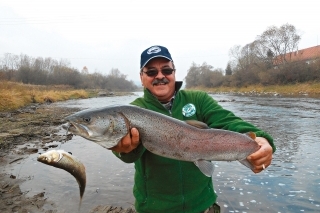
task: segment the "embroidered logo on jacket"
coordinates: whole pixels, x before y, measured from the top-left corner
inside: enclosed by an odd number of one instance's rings
[[[190,103],[186,104],[182,109],[182,113],[185,117],[189,117],[193,116],[196,112],[196,108],[194,104]]]

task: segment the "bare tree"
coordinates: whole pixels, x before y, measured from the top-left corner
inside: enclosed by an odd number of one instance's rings
[[[268,69],[272,68],[274,59],[274,55],[275,56],[272,50],[269,48],[264,47],[261,41],[260,40],[256,40],[252,43],[254,46],[254,53],[259,62],[264,64],[266,66],[264,67]]]
[[[273,62],[276,64],[284,64],[291,60],[291,56],[287,57],[286,54],[292,52],[298,48],[298,44],[301,38],[296,29],[293,25],[287,24],[285,24],[278,28],[275,26],[270,27],[260,35],[258,37],[259,43],[261,46],[261,52],[265,52],[269,51],[273,53],[275,57],[276,60]]]
[[[201,65],[197,65],[193,62],[192,64],[188,71],[186,78],[185,76],[186,84],[186,88],[190,88],[200,86],[209,88],[212,87],[220,86],[222,84],[223,80],[223,70],[221,69],[215,69],[210,65],[205,62]]]
[[[126,79],[127,77],[127,75],[121,73],[119,69],[115,68],[112,68],[110,71],[108,76],[114,78],[119,78]]]
[[[57,60],[53,59],[50,57],[44,59],[44,66],[46,71],[47,69],[48,73],[52,73],[54,70],[54,68],[56,65],[57,67],[59,62]]]
[[[103,75],[97,72],[89,74],[87,67],[83,68],[81,73],[76,69],[71,67],[70,61],[66,59],[60,59],[60,61],[50,58],[44,58],[40,57],[34,58],[24,54],[18,56],[8,53],[0,58],[0,79],[17,81],[30,84],[43,84],[47,85],[58,84],[69,85],[75,88],[86,88],[105,89],[117,91],[133,91],[137,89],[137,86],[131,81],[126,80],[127,75],[121,73],[118,68],[113,68],[108,75]],[[12,78],[8,75],[9,71],[12,72]]]
[[[232,47],[229,51],[229,56],[231,59],[232,63],[237,67],[234,68],[237,68],[241,70],[244,70],[246,66],[246,63],[243,57],[242,52],[242,47],[240,45],[236,45]]]
[[[5,72],[6,80],[13,80],[15,72],[19,67],[18,65],[19,57],[19,56],[11,54],[12,53],[5,53],[3,58],[1,58],[1,69]]]

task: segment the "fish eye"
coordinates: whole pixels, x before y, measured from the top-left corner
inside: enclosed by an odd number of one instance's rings
[[[89,117],[85,117],[84,116],[83,121],[88,122],[92,121],[91,120],[91,118]]]

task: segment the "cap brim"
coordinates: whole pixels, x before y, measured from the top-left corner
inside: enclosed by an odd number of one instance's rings
[[[155,58],[160,57],[168,59],[170,61],[174,61],[172,59],[162,55],[158,55],[154,56],[149,59],[144,63],[142,67],[139,68],[141,69],[146,66],[147,63],[151,60]]]

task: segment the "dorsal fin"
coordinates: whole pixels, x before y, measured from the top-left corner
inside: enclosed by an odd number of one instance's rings
[[[201,129],[209,129],[210,127],[206,124],[200,121],[194,120],[186,120],[185,122],[190,125]]]
[[[246,133],[246,135],[254,140],[255,140],[256,136],[257,135],[253,132],[250,132]]]

